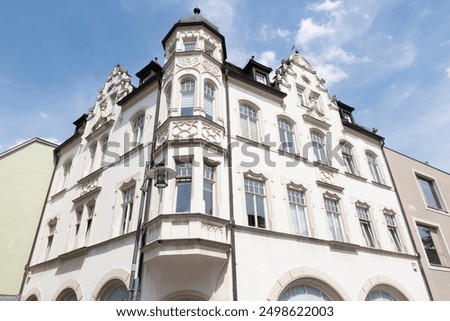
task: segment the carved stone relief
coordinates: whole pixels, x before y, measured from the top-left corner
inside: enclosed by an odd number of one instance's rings
[[[173,134],[174,138],[179,139],[185,139],[194,138],[198,132],[198,128],[197,121],[181,121],[179,122],[174,122],[173,125]]]

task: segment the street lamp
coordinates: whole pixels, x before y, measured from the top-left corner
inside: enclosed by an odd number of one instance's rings
[[[176,175],[176,171],[170,168],[166,167],[161,163],[160,163],[155,166],[156,167],[151,168],[146,171],[146,176],[154,180],[155,180],[154,186],[160,189],[167,187],[168,185],[167,181],[170,179],[174,178]]]

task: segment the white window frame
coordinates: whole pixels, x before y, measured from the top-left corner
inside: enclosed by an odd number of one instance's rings
[[[69,178],[72,165],[72,160],[69,160],[65,162],[62,168],[63,168],[63,175],[61,187],[61,190],[66,188],[68,183]]]
[[[373,181],[380,184],[383,184],[383,178],[378,161],[378,159],[377,155],[372,152],[368,151],[366,151],[366,155],[367,161],[371,174]]]
[[[196,41],[194,40],[188,40],[184,42],[184,51],[187,52],[192,52],[196,50]]]
[[[365,203],[361,203],[357,202],[355,206],[357,215],[358,215],[360,225],[363,238],[364,238],[366,246],[374,248],[376,247],[376,241],[371,220],[369,208]]]
[[[134,205],[135,191],[135,185],[131,185],[133,186],[128,186],[123,189],[122,190],[122,210],[121,231],[121,235],[129,233],[132,220],[133,214]]]
[[[177,171],[176,180],[176,199],[174,203],[175,207],[175,213],[186,213],[191,211],[192,203],[192,191],[193,187],[192,172],[192,161],[188,161],[182,162],[181,161],[176,163],[176,173]],[[180,197],[183,196],[179,193],[182,191],[180,187],[185,184],[189,184],[189,202],[187,210],[184,210],[184,208],[181,208],[182,205]]]
[[[403,252],[402,247],[403,247],[401,239],[399,233],[395,217],[396,216],[394,212],[390,211],[383,211],[388,232],[390,240],[391,240],[392,247],[398,252]]]
[[[267,228],[267,217],[265,187],[265,182],[261,180],[250,177],[244,177],[245,203],[246,207],[246,211],[248,222],[248,226],[251,226],[264,229]],[[255,213],[249,213],[251,209]]]
[[[192,116],[193,114],[194,107],[195,103],[195,96],[196,84],[195,80],[188,78],[190,79],[184,79],[180,84],[180,116]]]
[[[259,141],[258,137],[259,133],[258,128],[258,112],[255,108],[251,107],[246,104],[240,104],[239,108],[240,114],[240,124],[241,132],[242,136],[248,139],[255,141]]]
[[[95,202],[91,202],[86,205],[87,218],[86,219],[86,228],[85,233],[86,241],[88,237],[89,237],[92,230],[92,226],[93,220],[95,213]]]
[[[300,106],[306,106],[305,92],[304,88],[298,87],[297,85],[297,98]]]
[[[424,200],[427,207],[431,209],[441,211],[445,211],[444,203],[435,179],[416,173],[416,178]],[[429,190],[430,195],[424,189],[422,182],[427,183]],[[428,196],[432,196],[432,201],[436,204],[430,204],[430,200]]]
[[[133,120],[132,126],[133,140],[134,143],[138,144],[142,143],[144,129],[145,123],[145,114],[144,113],[137,115]]]
[[[288,194],[289,210],[294,231],[295,235],[296,234],[307,236],[309,235],[308,213],[307,208],[305,190],[301,190],[288,186],[287,190]]]
[[[281,149],[285,152],[291,154],[295,154],[296,150],[294,124],[290,121],[284,118],[279,118],[278,121],[278,126],[279,136],[281,144]]]
[[[215,87],[209,83],[205,83],[204,86],[204,97],[203,95],[204,103],[204,107],[205,117],[210,120],[213,120],[214,116],[215,100]]]
[[[344,233],[341,214],[339,207],[339,199],[333,198],[327,197],[329,196],[324,195],[324,200],[325,210],[327,215],[327,219],[329,230],[332,240],[344,242]]]
[[[204,162],[203,169],[203,200],[205,204],[205,213],[208,214],[212,215],[214,213],[215,189],[215,185],[216,167],[212,165],[205,163]],[[209,195],[211,204],[211,211],[209,211],[206,207],[207,202],[206,198],[208,194]],[[206,186],[210,185],[211,187],[209,188]]]
[[[320,131],[316,130],[311,130],[310,134],[311,136],[311,140],[313,147],[314,154],[317,162],[322,164],[327,165],[329,164],[328,159],[328,157],[326,149],[326,144],[325,135],[323,135]]]
[[[354,175],[359,175],[358,171],[353,153],[353,146],[349,143],[345,141],[341,141],[340,144],[340,149],[346,168],[347,172]]]
[[[256,71],[255,72],[255,80],[260,83],[267,85],[267,78],[266,74]]]

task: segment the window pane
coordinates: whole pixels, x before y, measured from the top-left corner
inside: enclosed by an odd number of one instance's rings
[[[213,183],[209,181],[206,179],[204,179],[203,195],[203,199],[205,203],[205,213],[208,214],[212,214],[213,210]]]
[[[426,199],[428,206],[439,209],[442,209],[441,205],[437,196],[437,194],[433,184],[433,181],[425,180],[427,179],[418,178],[419,181]]]
[[[260,196],[256,196],[256,207],[257,213],[258,227],[263,228],[265,228],[265,216],[264,201],[264,197]]]
[[[435,245],[431,234],[430,228],[425,226],[418,225],[418,230],[426,253],[429,261],[432,264],[442,265]]]
[[[188,212],[190,211],[191,191],[191,183],[190,179],[185,181],[178,181],[177,184],[177,195],[176,212]]]

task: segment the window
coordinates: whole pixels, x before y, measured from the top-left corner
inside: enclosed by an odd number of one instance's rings
[[[184,45],[184,49],[186,52],[191,51],[195,51],[195,49],[196,43],[193,41],[189,42],[185,42]]]
[[[343,159],[345,163],[347,172],[356,175],[357,173],[355,164],[352,150],[352,146],[349,143],[345,142],[340,142],[340,147]]]
[[[191,199],[192,179],[192,164],[187,162],[181,162],[176,164],[176,173],[177,171],[176,182],[177,195],[176,202],[176,212],[189,212],[190,210]]]
[[[52,219],[48,224],[48,234],[47,241],[46,254],[46,258],[52,246],[56,229],[56,225],[57,223],[56,219]]]
[[[317,131],[312,131],[311,134],[311,138],[314,152],[316,159],[316,161],[322,164],[328,164],[325,146],[324,136],[319,132]]]
[[[394,215],[390,213],[385,212],[384,215],[387,226],[390,239],[393,246],[396,251],[401,252],[401,247],[402,247],[400,239],[398,233]]]
[[[440,209],[442,210],[443,208],[439,199],[436,186],[434,181],[433,180],[422,177],[417,177],[428,206],[429,207],[436,209]]]
[[[265,213],[265,206],[264,204],[265,200],[264,187],[264,182],[252,179],[246,178],[244,180],[245,189],[246,205],[246,209],[248,220],[248,225],[261,228],[266,228]]]
[[[212,166],[205,164],[203,170],[203,198],[205,205],[205,213],[208,214],[212,214],[213,212],[214,187],[215,175],[215,168]]]
[[[81,224],[82,218],[83,209],[82,207],[75,210],[75,237],[78,236]]]
[[[344,121],[349,122],[347,123],[352,123],[352,117],[350,113],[348,112],[343,111],[342,114]]]
[[[129,297],[129,292],[127,288],[123,282],[121,281],[116,280],[112,280],[106,285],[104,290],[102,290],[102,294],[100,296],[100,301],[128,301]]]
[[[433,227],[422,225],[417,224],[418,231],[425,251],[430,264],[441,265],[442,263],[438,253],[438,249],[436,248],[435,241],[439,242],[437,233],[437,229]]]
[[[297,87],[297,95],[299,103],[299,104],[304,106],[305,105],[305,101],[304,90],[301,88]]]
[[[135,187],[133,186],[122,191],[123,200],[122,205],[122,219],[121,234],[125,234],[129,232],[130,230],[131,221],[132,217],[133,205],[135,191]]]
[[[91,145],[89,148],[90,159],[89,172],[90,173],[94,170],[95,166],[95,160],[97,148],[97,142],[96,142],[92,144]]]
[[[183,116],[189,116],[193,115],[194,102],[195,86],[195,82],[191,80],[186,80],[181,83],[181,98],[180,115]]]
[[[66,188],[72,165],[72,161],[67,161],[63,166],[63,178],[61,188],[62,189]]]
[[[108,136],[106,136],[102,138],[101,142],[102,158],[102,163],[101,161],[102,166],[106,165],[104,160],[108,151]]]
[[[78,300],[77,296],[74,290],[69,288],[69,289],[64,290],[58,297],[56,301],[78,301]]]
[[[252,108],[246,105],[241,105],[240,108],[240,118],[241,130],[243,137],[256,141],[258,141],[257,118],[257,112]]]
[[[288,189],[288,198],[289,202],[290,212],[292,223],[294,227],[294,233],[302,235],[308,235],[307,217],[306,210],[306,206],[304,192],[292,189]]]
[[[341,221],[338,202],[337,200],[330,199],[325,197],[324,199],[325,207],[327,215],[329,229],[333,240],[340,241],[344,241],[342,229],[341,225]]]
[[[294,154],[295,152],[294,134],[293,125],[289,122],[288,121],[283,119],[279,119],[278,122],[279,131],[280,139],[282,145],[282,149],[284,152]]]
[[[371,247],[375,247],[375,240],[374,235],[372,230],[371,221],[369,216],[369,212],[367,207],[356,205],[356,211],[358,215],[362,233],[365,240],[367,246]]]
[[[171,105],[171,98],[172,94],[171,85],[169,85],[165,92],[166,102],[167,107],[169,108]]]
[[[87,222],[85,235],[86,237],[89,236],[91,230],[94,213],[95,204],[93,203],[87,205]]]
[[[374,154],[367,152],[366,155],[369,167],[372,177],[373,181],[377,183],[382,183],[381,175],[379,169],[377,158]]]
[[[256,81],[261,82],[259,83],[267,84],[267,78],[265,74],[259,72],[255,72],[255,77]]]
[[[136,143],[141,143],[142,141],[144,126],[145,119],[145,115],[143,114],[141,114],[134,120],[132,128],[133,136],[133,141]]]
[[[387,292],[379,290],[374,290],[376,291],[371,291],[366,297],[365,301],[397,301],[397,299],[391,294]]]
[[[213,57],[214,51],[215,50],[211,47],[205,44],[205,50],[206,54],[212,57]]]
[[[279,301],[331,301],[330,297],[326,294],[317,288],[306,284],[303,284],[290,288],[286,291],[280,296]]]
[[[215,93],[214,87],[213,87],[209,84],[205,84],[204,87],[204,103],[205,117],[210,120],[213,120],[214,110],[214,91]]]

